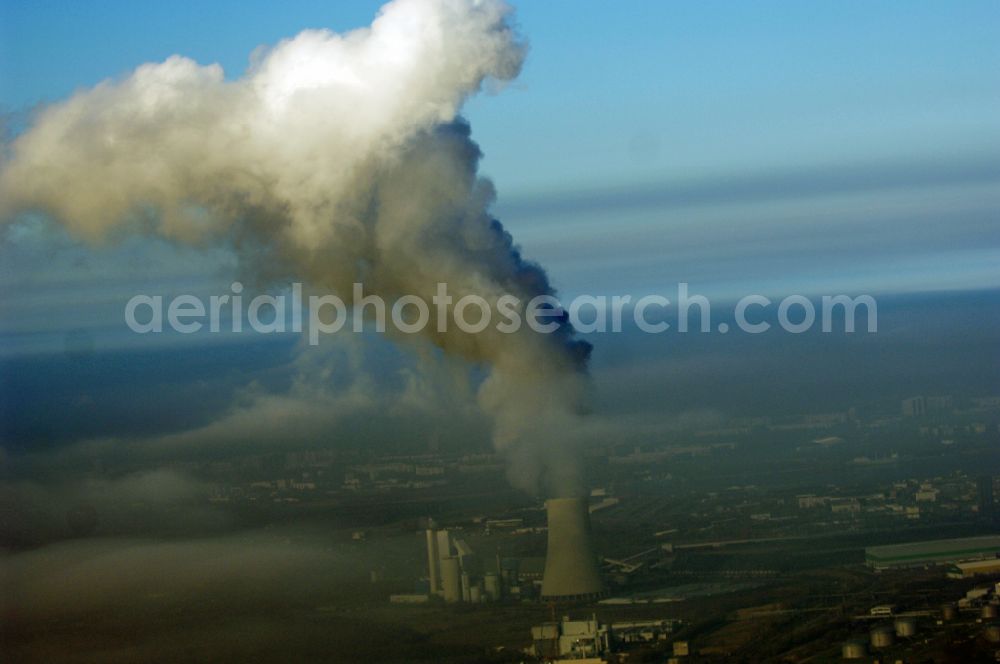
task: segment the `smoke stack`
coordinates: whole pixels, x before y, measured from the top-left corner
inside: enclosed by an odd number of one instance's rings
[[[439,579],[439,557],[436,534],[434,530],[429,528],[425,531],[428,563],[430,594],[439,594],[441,591]]]
[[[547,553],[542,585],[542,599],[570,600],[591,599],[602,594],[602,586],[596,556],[592,546],[588,505],[585,498],[560,498],[547,500],[546,504],[548,527]]]

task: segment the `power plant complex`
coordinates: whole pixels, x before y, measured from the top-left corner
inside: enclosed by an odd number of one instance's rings
[[[424,531],[427,562],[427,576],[426,593],[393,596],[393,601],[406,603],[428,601],[435,596],[447,603],[476,603],[499,600],[505,596],[524,597],[534,596],[550,602],[572,602],[596,599],[603,594],[598,558],[592,544],[588,498],[552,498],[545,503],[547,521],[547,549],[539,593],[530,576],[520,577],[516,559],[502,559],[497,555],[495,571],[485,571],[484,566],[464,539],[455,538],[449,530],[430,527]]]
[[[466,602],[476,603],[499,600],[502,594],[499,572],[479,574],[479,563],[472,550],[463,539],[454,539],[448,530],[437,530],[430,528],[425,531],[427,553],[429,596],[438,596],[448,603]]]

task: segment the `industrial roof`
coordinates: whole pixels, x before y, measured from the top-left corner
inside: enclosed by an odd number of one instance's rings
[[[977,558],[1000,553],[1000,536],[983,536],[978,537],[925,541],[892,545],[870,547],[866,549],[866,559],[874,562],[893,563],[918,562],[922,560],[956,560]]]

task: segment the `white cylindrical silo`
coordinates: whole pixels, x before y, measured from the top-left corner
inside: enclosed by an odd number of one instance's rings
[[[541,591],[543,599],[562,600],[588,599],[601,595],[602,587],[596,555],[592,547],[589,513],[586,498],[559,498],[546,501],[548,525],[547,551]]]
[[[448,556],[440,560],[440,571],[443,595],[446,602],[453,603],[461,601],[462,596],[459,567],[459,562],[456,557]]]
[[[426,536],[426,543],[428,562],[430,594],[440,594],[439,567],[439,557],[437,547],[437,541],[434,529],[427,529],[425,534]]]
[[[453,555],[452,550],[450,533],[446,530],[439,530],[436,532],[437,542],[438,559],[442,559]]]

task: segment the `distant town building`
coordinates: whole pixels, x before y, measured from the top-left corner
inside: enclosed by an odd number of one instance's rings
[[[978,499],[978,512],[981,518],[986,520],[993,521],[995,517],[994,490],[992,476],[982,476],[977,479]]]
[[[853,514],[861,512],[861,507],[860,502],[854,499],[849,499],[845,500],[841,500],[831,504],[831,513],[851,513]]]
[[[942,396],[933,396],[929,397],[919,396],[906,399],[901,402],[901,411],[903,416],[908,417],[920,417],[930,413],[937,413],[950,411],[953,406],[953,398],[947,394]]]
[[[944,396],[934,396],[926,398],[926,406],[928,412],[940,412],[952,410],[953,405],[953,397],[946,395]]]
[[[810,494],[797,496],[798,506],[801,509],[807,509],[811,508],[822,507],[826,505],[829,499],[828,497],[812,495],[811,493]]]
[[[902,401],[901,406],[902,415],[906,417],[919,417],[925,415],[927,412],[927,403],[925,397],[912,397]]]

